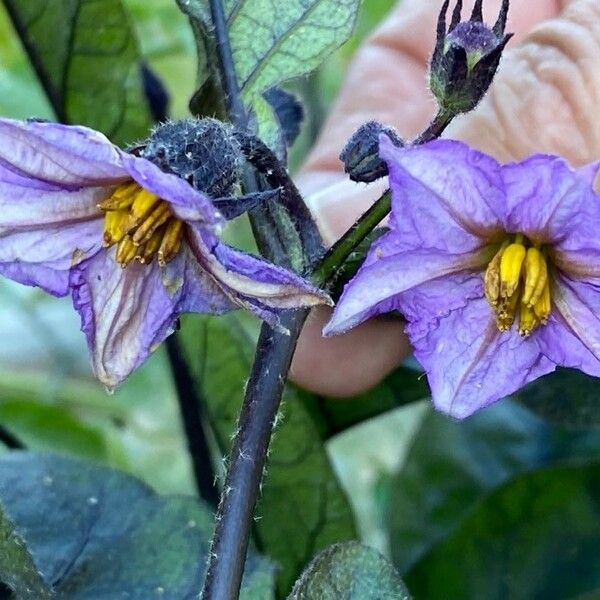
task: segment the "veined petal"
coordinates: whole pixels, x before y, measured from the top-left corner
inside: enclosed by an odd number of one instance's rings
[[[600,215],[600,205],[593,191],[589,172],[584,171],[580,173],[572,169],[566,161],[560,157],[544,155],[535,155],[519,163],[508,164],[502,167],[502,174],[505,186],[508,210],[508,231],[525,233],[532,241],[553,245],[564,244],[571,248],[580,245],[581,241],[587,239],[590,217],[594,228],[597,229]]]
[[[46,182],[62,189],[78,189],[82,187],[109,185],[126,179],[129,175],[123,167],[120,155],[116,147],[102,134],[86,127],[70,126],[53,123],[20,121],[0,118],[0,164],[7,169],[28,179],[34,179]]]
[[[567,361],[576,362],[582,360],[582,370],[594,375],[599,375],[597,368],[588,353],[594,357],[596,361],[600,361],[600,286],[588,282],[571,279],[560,273],[555,275],[552,287],[552,297],[555,309],[560,314],[554,327],[548,334],[548,340],[556,341],[553,336],[558,325],[564,325],[562,341],[553,349],[546,344],[545,351],[549,357],[557,360],[557,364],[568,366]],[[582,346],[588,351],[576,356],[572,351]],[[572,338],[576,338],[581,343],[576,345]]]
[[[539,346],[542,353],[558,366],[575,368],[593,376],[600,377],[600,359],[591,352],[575,333],[564,319],[559,311],[554,310],[549,319],[547,324],[536,332]]]
[[[472,251],[482,245],[482,239],[487,241],[502,230],[505,207],[504,192],[498,163],[492,158],[457,141],[441,140],[418,146],[396,147],[386,136],[382,136],[380,143],[380,156],[388,162],[390,185],[392,192],[392,223],[405,249],[426,248],[437,249],[456,254]]]
[[[146,266],[133,261],[125,270],[116,263],[113,248],[108,251],[103,251],[73,269],[71,273],[74,306],[81,316],[82,330],[86,335],[96,376],[108,387],[116,386],[146,359],[173,330],[177,319],[182,312],[192,312],[222,313],[235,306],[206,274],[199,271],[195,259],[186,248],[164,268],[160,268],[156,262]]]
[[[121,160],[129,175],[144,188],[170,203],[176,216],[185,221],[200,221],[205,227],[209,227],[217,231],[224,225],[225,220],[206,195],[196,190],[186,181],[175,175],[166,173],[147,159],[137,157],[120,151]]]
[[[239,305],[254,310],[254,300],[261,307],[271,311],[273,318],[269,322],[276,322],[278,310],[312,306],[331,303],[328,295],[315,287],[299,276],[292,272],[240,251],[219,242],[215,237],[204,232],[200,228],[190,226],[190,247],[200,265],[223,289]],[[254,311],[263,319],[262,309]]]
[[[493,313],[484,297],[470,301],[461,308],[452,311],[427,331],[420,327],[407,326],[407,332],[415,349],[415,356],[426,370],[434,404],[441,411],[456,418],[462,419],[482,408],[512,393],[527,383],[554,370],[555,364],[541,353],[533,336],[526,339],[519,336],[515,328],[503,333],[498,331]]]
[[[489,258],[485,253],[477,252],[455,255],[427,248],[408,252],[397,252],[398,245],[402,245],[401,236],[393,229],[374,243],[369,252],[367,259],[356,275],[345,287],[343,293],[334,310],[333,317],[324,329],[324,335],[330,335],[344,332],[373,316],[399,308],[399,296],[429,281],[458,272],[479,269],[483,278],[483,268]],[[458,296],[462,296],[459,287],[452,292]]]
[[[16,229],[0,232],[0,274],[25,285],[37,286],[56,296],[65,296],[69,291],[69,271],[71,267],[96,254],[101,249],[102,223],[100,219],[77,222],[26,229]]]

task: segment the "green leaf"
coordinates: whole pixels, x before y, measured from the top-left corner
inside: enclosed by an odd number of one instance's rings
[[[348,401],[317,396],[303,390],[297,392],[309,409],[315,420],[320,425],[323,437],[328,438],[360,423],[405,405],[422,399],[428,396],[430,392],[426,379],[421,372],[401,365],[382,382],[370,391],[355,397]]]
[[[66,122],[87,125],[103,132],[118,144],[130,143],[146,134],[151,121],[143,90],[140,72],[140,58],[135,34],[121,0],[98,0],[91,2],[80,0],[3,0],[59,120]]]
[[[395,480],[389,506],[389,522],[392,557],[400,573],[404,574],[432,547],[454,531],[481,500],[493,490],[523,472],[562,462],[583,461],[600,456],[600,433],[594,430],[572,431],[547,424],[510,400],[505,400],[477,413],[465,421],[457,422],[431,410],[415,439],[402,469]]]
[[[341,598],[348,600],[410,600],[409,592],[391,564],[381,554],[370,548],[355,542],[332,545],[320,553],[308,566],[296,584],[288,600],[337,600]]]
[[[247,107],[256,113],[259,131],[269,130],[268,122],[274,118],[272,111],[268,110],[262,98],[264,92],[282,83],[310,72],[320,65],[326,56],[341,45],[350,37],[356,21],[360,0],[291,0],[275,3],[270,0],[225,0],[224,5],[239,89]],[[212,78],[219,80],[211,69],[214,64],[214,47],[205,32],[211,29],[210,13],[206,0],[178,0],[179,7],[191,17],[196,31],[200,59],[198,83],[199,87],[210,86],[207,82]],[[271,129],[266,142],[272,144],[276,142]]]
[[[318,551],[334,542],[352,539],[355,535],[353,516],[347,500],[339,484],[315,425],[293,389],[287,387],[281,418],[271,445],[268,465],[262,488],[255,527],[255,538],[258,546],[264,553],[277,559],[281,565],[278,582],[279,591],[286,594],[306,563]],[[181,332],[188,358],[223,453],[229,449],[232,434],[235,430],[245,383],[249,373],[254,351],[255,322],[243,314],[234,314],[223,317],[189,317],[184,320]]]
[[[563,465],[524,474],[495,491],[481,503],[452,536],[434,549],[405,577],[414,597],[432,600],[448,600],[470,598],[483,598],[487,600],[544,598],[560,600],[593,592],[600,592],[600,462],[585,465]]]
[[[513,396],[534,412],[552,422],[572,427],[600,427],[600,379],[585,374],[578,370],[558,368],[555,372],[533,382],[518,392]]]
[[[82,461],[26,452],[13,452],[0,458],[0,580],[14,589],[19,599],[67,598],[73,600],[126,597],[134,600],[160,597],[186,600],[196,598],[201,588],[213,522],[211,513],[195,499],[180,497],[160,497],[142,483],[123,474]],[[243,599],[266,600],[272,597],[272,564],[253,554],[245,574]]]

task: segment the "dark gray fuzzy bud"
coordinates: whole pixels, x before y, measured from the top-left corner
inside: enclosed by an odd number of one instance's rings
[[[448,9],[449,0],[445,0],[438,20],[436,45],[430,67],[430,87],[437,100],[442,112],[451,115],[467,112],[475,108],[490,87],[496,72],[504,49],[512,34],[504,34],[509,4],[509,0],[504,0],[498,19],[493,27],[489,27],[482,22],[482,0],[477,0],[470,19],[460,23],[462,0],[457,2],[448,31],[446,31],[446,13]]]
[[[379,141],[381,134],[387,135],[400,148],[406,144],[393,129],[375,121],[371,121],[363,125],[353,134],[340,155],[340,159],[344,163],[345,171],[352,181],[370,183],[388,175],[388,166],[379,156]]]
[[[191,119],[169,122],[157,127],[147,141],[137,149],[139,155],[151,161],[164,171],[173,173],[186,180],[195,188],[213,197],[224,197],[234,195],[237,189],[244,160],[239,143],[232,134],[232,127],[214,119]]]

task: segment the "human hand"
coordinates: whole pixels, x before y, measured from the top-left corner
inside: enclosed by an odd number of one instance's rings
[[[593,0],[512,0],[507,30],[516,34],[503,56],[498,73],[488,94],[476,110],[455,120],[444,136],[463,140],[505,162],[539,152],[560,154],[577,166],[600,158],[600,1]],[[427,63],[433,50],[436,20],[442,0],[403,0],[395,10],[358,53],[350,67],[346,82],[317,143],[298,178],[298,183],[308,200],[327,243],[333,243],[386,188],[385,180],[367,187],[348,181],[337,158],[346,141],[361,124],[373,119],[396,127],[408,140],[425,128],[436,109],[426,84]],[[330,309],[316,309],[309,318],[299,341],[291,372],[292,380],[313,391],[332,396],[351,396],[367,390],[388,374],[411,351],[401,321],[384,317],[370,321],[342,336],[326,339],[321,337],[321,329],[330,316]],[[494,24],[501,0],[485,0],[484,5],[484,22]],[[470,14],[474,0],[466,0],[462,19]]]

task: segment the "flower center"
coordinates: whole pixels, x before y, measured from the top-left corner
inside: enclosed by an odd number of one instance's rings
[[[173,215],[169,204],[154,194],[144,189],[135,182],[130,182],[117,187],[110,197],[100,203],[97,207],[105,212],[105,220],[103,238],[103,246],[107,248],[117,244],[116,261],[124,268],[135,259],[142,264],[150,264],[156,256],[160,266],[164,266],[176,256],[180,249],[183,236],[183,223]]]
[[[536,245],[532,245],[523,234],[517,234],[513,241],[506,239],[486,269],[484,283],[486,298],[496,314],[497,327],[501,331],[508,331],[515,321],[518,311],[519,321],[519,333],[524,337],[528,336],[540,325],[546,325],[551,311],[551,295],[547,259],[543,249]]]

